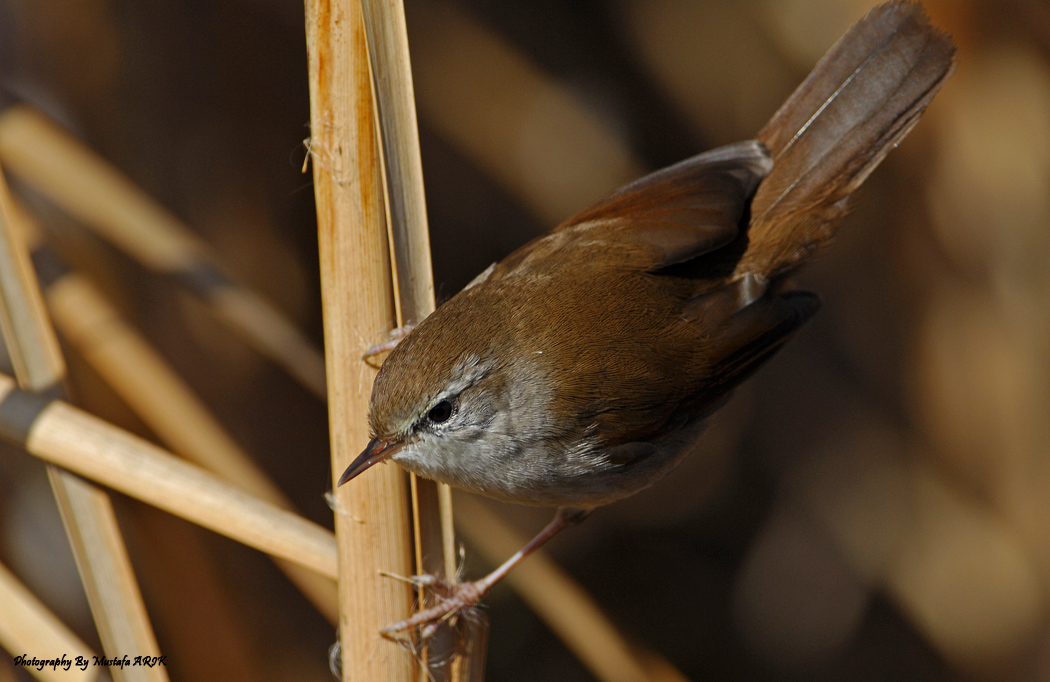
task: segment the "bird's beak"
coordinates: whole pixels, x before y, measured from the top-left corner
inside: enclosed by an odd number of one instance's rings
[[[394,455],[403,447],[404,443],[399,441],[384,441],[376,438],[370,441],[363,452],[348,466],[338,481],[337,486],[341,486],[375,464],[386,460]]]

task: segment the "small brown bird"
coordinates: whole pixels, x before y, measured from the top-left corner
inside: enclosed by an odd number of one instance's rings
[[[892,2],[873,9],[836,44],[754,140],[716,149],[656,172],[619,189],[486,270],[403,339],[383,365],[373,385],[369,419],[373,440],[339,480],[341,485],[377,462],[391,460],[422,476],[507,502],[560,507],[554,521],[520,552],[483,580],[450,586],[440,604],[386,630],[395,631],[433,623],[474,604],[521,559],[560,530],[596,508],[638,492],[672,470],[694,447],[707,417],[727,399],[729,392],[779,349],[820,307],[814,293],[784,290],[785,279],[831,238],[849,208],[851,194],[912,127],[955,66],[952,40],[931,26],[918,3]]]

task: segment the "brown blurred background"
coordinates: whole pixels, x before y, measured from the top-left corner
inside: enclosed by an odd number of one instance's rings
[[[935,0],[926,8],[960,45],[960,67],[914,132],[871,178],[834,246],[800,277],[826,304],[815,320],[732,400],[708,435],[707,450],[650,491],[601,511],[549,548],[635,642],[662,654],[693,680],[1050,680],[1050,6],[1040,0]],[[874,3],[864,0],[407,0],[438,298],[448,298],[482,269],[617,184],[705,149],[752,136],[826,49]],[[311,180],[302,173],[309,119],[302,3],[289,0],[0,0],[0,77],[9,98],[41,107],[132,177],[212,244],[232,273],[288,312],[320,345],[321,323]],[[118,496],[118,508],[173,680],[328,680],[326,650],[336,634],[261,554]],[[33,202],[62,253],[93,277],[160,349],[309,518],[331,527],[325,407],[209,316],[201,305],[41,202]],[[99,646],[40,462],[6,446],[0,453],[0,557],[88,642]],[[488,680],[592,679],[505,585],[487,599],[492,620]],[[77,403],[149,438],[149,432],[73,352],[68,352]],[[549,511],[503,507],[525,532],[539,528]],[[468,553],[468,575],[488,569]]]

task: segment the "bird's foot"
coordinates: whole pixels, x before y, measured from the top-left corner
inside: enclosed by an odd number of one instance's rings
[[[370,364],[375,364],[370,361],[376,357],[395,348],[414,328],[415,325],[406,325],[394,329],[389,332],[385,341],[371,346],[362,354],[362,359]]]
[[[379,632],[385,637],[397,641],[402,639],[399,635],[420,628],[420,639],[425,640],[431,637],[445,623],[453,625],[456,620],[463,616],[467,616],[480,602],[491,586],[486,580],[451,583],[431,575],[421,575],[408,578],[385,573],[388,577],[404,580],[424,590],[429,602],[432,598],[436,603],[408,618],[390,625]]]

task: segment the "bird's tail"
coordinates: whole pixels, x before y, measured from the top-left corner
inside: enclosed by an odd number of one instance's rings
[[[849,196],[914,125],[955,66],[955,48],[949,36],[931,26],[921,6],[911,2],[891,2],[874,8],[835,44],[758,135],[774,157],[773,169],[758,187],[752,203],[747,249],[736,267],[736,274],[756,273],[770,280],[788,273],[829,240],[848,209]]]

